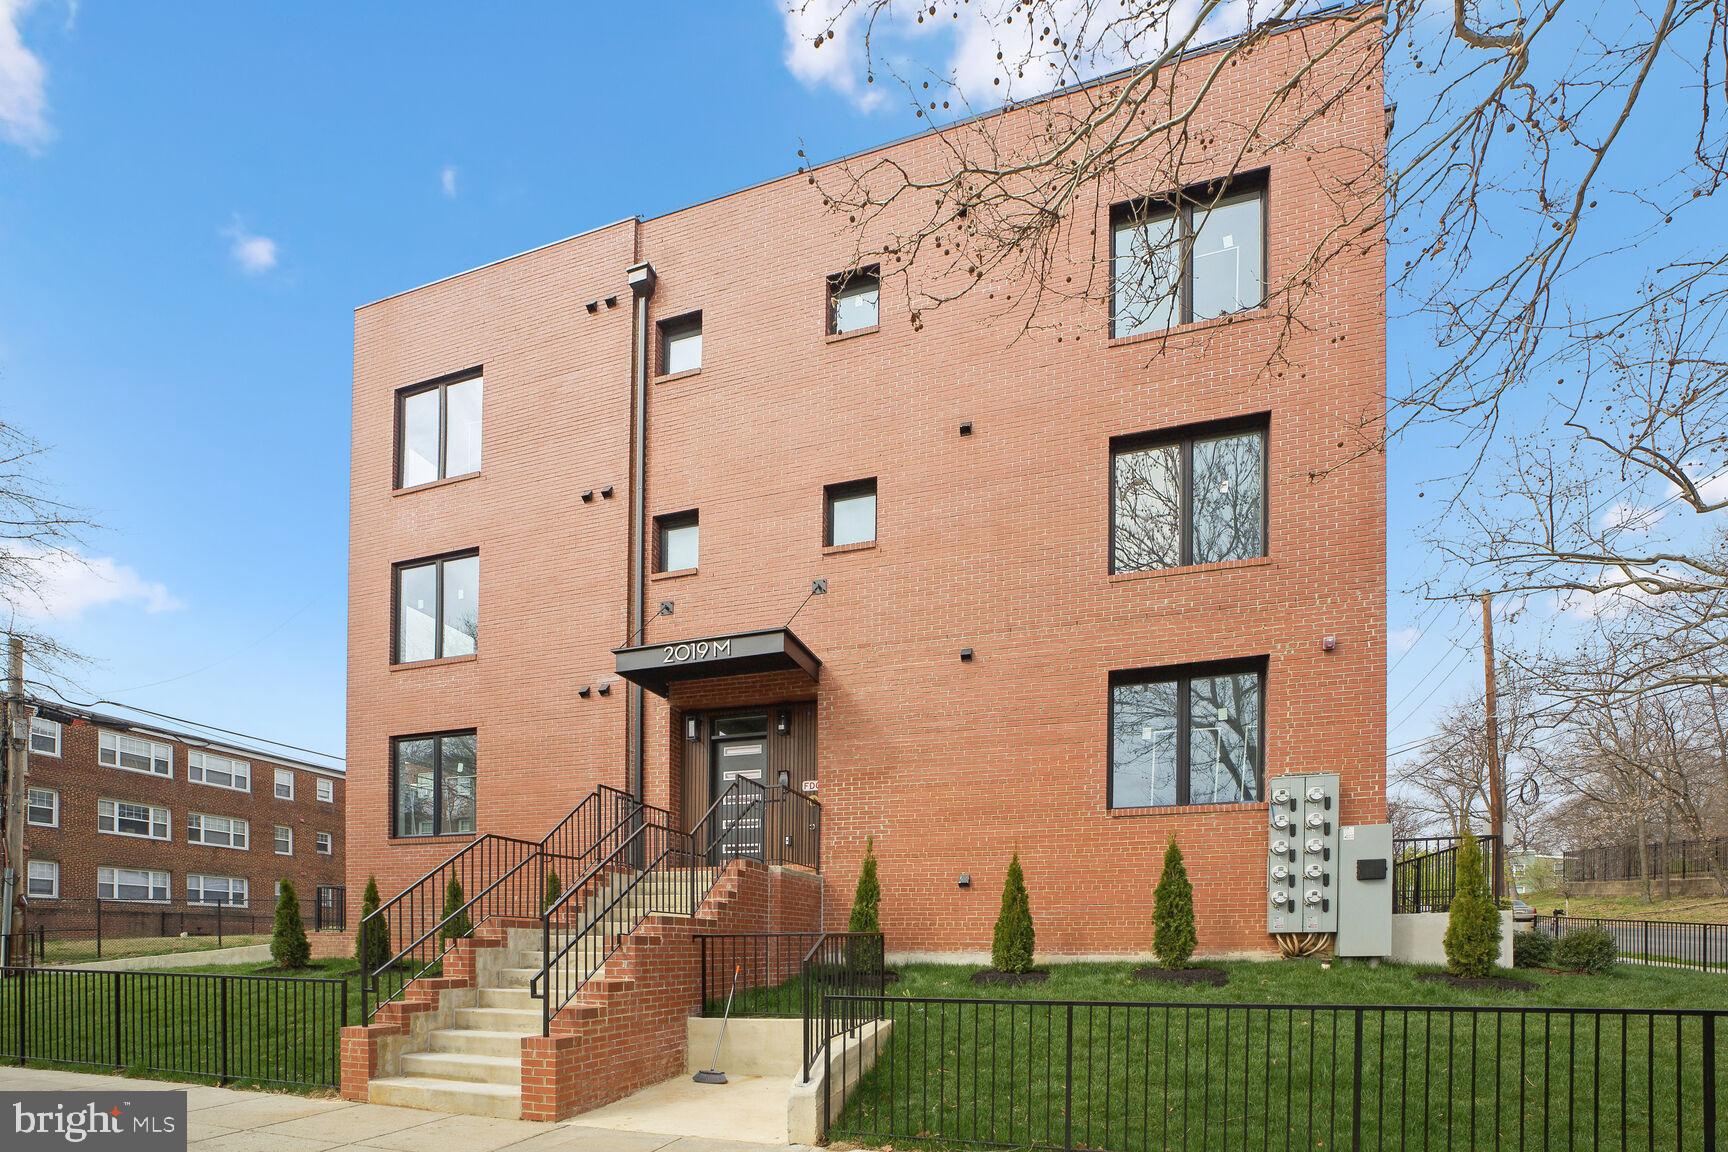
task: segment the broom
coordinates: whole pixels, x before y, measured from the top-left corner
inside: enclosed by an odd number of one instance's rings
[[[716,1044],[711,1068],[699,1071],[692,1077],[695,1083],[722,1085],[728,1082],[724,1073],[717,1067],[728,1023],[737,981],[742,968],[739,963],[735,968],[723,1016],[722,1025]]]

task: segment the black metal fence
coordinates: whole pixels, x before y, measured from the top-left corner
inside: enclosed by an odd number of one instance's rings
[[[1722,1133],[1716,1105],[1723,1075],[1721,1012],[1606,1009],[1157,1004],[828,996],[822,1010],[826,1028],[844,1041],[826,1046],[825,1122],[831,1138],[900,1145],[904,1142],[1047,1149],[1373,1149],[1714,1149]]]
[[[1394,843],[1393,890],[1393,912],[1400,913],[1449,912],[1457,886],[1457,862],[1461,839],[1454,836],[1397,839]],[[1494,877],[1504,876],[1502,846],[1495,836],[1478,837],[1492,888]]]
[[[1605,930],[1615,939],[1619,960],[1667,967],[1676,967],[1708,972],[1728,972],[1728,924],[1720,923],[1665,921],[1613,918],[1578,917],[1556,914],[1536,916],[1532,928],[1559,939],[1569,933],[1588,928]]]
[[[296,1087],[331,1087],[339,1083],[339,1033],[348,1022],[346,982],[336,979],[20,967],[0,970],[0,1058],[20,1063],[125,1070],[134,1074],[202,1078]]]
[[[274,901],[242,907],[226,905],[153,905],[95,899],[35,901],[25,907],[22,935],[31,939],[27,952],[38,963],[64,963],[173,950],[167,943],[180,938],[208,940],[219,948],[235,937],[263,937],[271,934],[274,923]],[[320,886],[301,900],[302,923],[309,932],[346,930],[346,890],[340,886]]]
[[[1563,877],[1566,882],[1615,881],[1634,881],[1642,879],[1647,868],[1649,877],[1658,880],[1665,876],[1681,879],[1713,876],[1717,870],[1728,875],[1728,837],[1708,840],[1690,840],[1597,846],[1592,848],[1568,850],[1563,855]]]

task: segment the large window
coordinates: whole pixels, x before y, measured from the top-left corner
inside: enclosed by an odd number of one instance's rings
[[[189,813],[187,819],[189,843],[208,846],[241,849],[249,848],[249,822],[244,820],[198,813]]]
[[[702,362],[702,313],[696,312],[662,322],[660,326],[661,348],[660,372],[666,375],[699,370]]]
[[[57,827],[59,823],[59,812],[60,798],[57,790],[44,788],[30,787],[27,791],[27,824],[45,827]]]
[[[194,782],[237,791],[249,792],[251,775],[249,762],[199,750],[193,750],[188,753],[188,779]]]
[[[1264,427],[1236,428],[1175,436],[1138,437],[1115,445],[1112,463],[1112,572],[1133,572],[1264,556],[1266,552],[1266,433]]]
[[[699,563],[699,517],[697,511],[684,512],[656,517],[656,540],[654,566],[655,572],[669,572],[696,569]]]
[[[106,799],[101,799],[98,806],[98,831],[107,834],[163,840],[170,838],[171,832],[170,810],[162,806]]]
[[[1110,807],[1133,808],[1256,801],[1262,796],[1263,765],[1264,667],[1235,665],[1139,674],[1121,674],[1111,679]]]
[[[60,888],[59,864],[55,861],[37,860],[29,860],[27,866],[27,879],[26,896],[31,899],[58,899]]]
[[[1125,337],[1259,307],[1264,301],[1264,180],[1238,181],[1221,195],[1215,187],[1201,187],[1173,197],[1117,206],[1112,221],[1113,290],[1112,335]]]
[[[171,746],[166,743],[110,731],[102,731],[99,736],[99,761],[102,765],[171,778],[173,757]]]
[[[479,558],[474,553],[400,565],[396,569],[396,617],[394,663],[405,663],[474,654],[477,649],[479,577]]]
[[[32,755],[59,758],[61,754],[63,732],[62,725],[56,721],[40,717],[32,717],[31,721],[29,749]]]
[[[114,901],[166,903],[171,899],[170,877],[166,871],[108,867],[104,866],[98,871],[98,899]]]
[[[477,374],[464,379],[437,382],[404,391],[398,397],[398,460],[397,486],[404,488],[480,471],[481,449],[483,381]]]
[[[187,874],[186,879],[186,903],[194,905],[223,905],[237,907],[248,906],[249,886],[246,878],[197,874]]]
[[[839,546],[874,541],[876,537],[877,503],[877,481],[872,479],[828,486],[825,490],[825,546]]]
[[[472,834],[476,831],[476,735],[472,732],[398,738],[393,744],[394,780],[394,835],[417,836]]]
[[[873,265],[829,277],[828,332],[833,335],[841,335],[877,327],[879,320],[879,297],[880,279],[878,266]]]

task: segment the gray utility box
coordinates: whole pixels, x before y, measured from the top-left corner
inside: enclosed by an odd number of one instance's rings
[[[1336,933],[1338,926],[1339,777],[1335,774],[1284,775],[1268,781],[1268,933]]]
[[[1340,914],[1334,953],[1341,957],[1385,957],[1391,954],[1393,886],[1393,834],[1390,824],[1344,826],[1339,841],[1339,891]]]

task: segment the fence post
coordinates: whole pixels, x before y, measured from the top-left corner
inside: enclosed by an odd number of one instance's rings
[[[1361,1145],[1361,1119],[1363,1078],[1364,1008],[1358,1007],[1354,1010],[1354,1036],[1352,1098],[1352,1152],[1359,1152]]]
[[[1702,1019],[1703,1059],[1702,1064],[1702,1103],[1704,1138],[1703,1145],[1705,1152],[1714,1152],[1716,1145],[1715,1051],[1715,1027],[1716,1013],[1706,1012]]]
[[[1074,1148],[1072,1136],[1073,1064],[1073,1039],[1074,1005],[1070,1002],[1066,1007],[1066,1029],[1064,1091],[1064,1149],[1070,1152]]]
[[[102,903],[99,896],[96,901],[96,915],[95,919],[96,937],[96,957],[101,960],[102,954]]]
[[[223,903],[219,902],[216,906],[216,932],[218,947],[223,947]]]
[[[220,1058],[219,1083],[227,1083],[229,1079],[229,1058],[230,1042],[229,1009],[228,1004],[230,979],[225,976],[218,976],[220,1044]]]
[[[18,1047],[18,1065],[24,1067],[27,1063],[27,1045],[26,1041],[28,1017],[27,1004],[27,994],[31,973],[26,971],[19,973],[19,984],[17,1002]]]
[[[123,973],[115,972],[113,976],[113,990],[112,1021],[114,1041],[113,1064],[116,1069],[123,1067],[122,1021],[122,995],[121,990]]]

